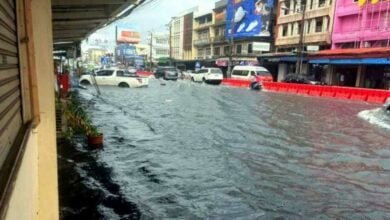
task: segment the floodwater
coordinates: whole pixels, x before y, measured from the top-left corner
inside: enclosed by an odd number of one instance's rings
[[[80,95],[95,123],[105,135],[105,147],[95,155],[97,161],[110,169],[110,178],[118,186],[121,195],[136,206],[142,219],[390,219],[390,133],[388,116],[378,110],[381,106],[346,101],[253,91],[242,89],[193,83],[185,81],[168,82],[163,87],[158,80],[151,80],[149,88],[135,89],[123,89],[112,87],[101,87],[102,96],[97,99],[92,88],[80,91]],[[106,207],[102,207],[98,210],[107,219],[125,218]],[[93,176],[88,176],[93,185],[103,187]],[[374,120],[367,120],[380,114],[381,118]]]

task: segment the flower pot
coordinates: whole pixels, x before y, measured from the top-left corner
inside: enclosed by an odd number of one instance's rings
[[[88,146],[92,148],[99,148],[103,147],[103,134],[99,134],[97,135],[93,135],[87,136],[88,140]]]

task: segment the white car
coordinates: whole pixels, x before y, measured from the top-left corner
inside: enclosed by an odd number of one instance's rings
[[[195,82],[204,82],[208,83],[219,84],[222,82],[223,78],[223,73],[221,69],[217,68],[203,68],[193,73],[191,73],[191,80]]]
[[[148,85],[148,79],[146,78],[139,77],[137,74],[131,73],[129,71],[122,69],[104,69],[106,70],[101,70],[96,72],[96,74],[94,74],[96,81],[97,85],[112,85],[122,87],[138,88],[139,87],[147,87]],[[79,80],[79,83],[83,85],[90,85],[94,83],[94,81],[91,75],[87,74],[88,75],[82,75]]]

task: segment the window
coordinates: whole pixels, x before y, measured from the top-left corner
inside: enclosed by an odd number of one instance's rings
[[[215,28],[215,36],[219,36],[220,35],[220,31],[218,27],[216,30]]]
[[[323,24],[323,18],[318,18],[317,20],[316,18],[316,23],[315,32],[322,32]]]
[[[122,71],[117,71],[117,76],[124,76],[124,72]]]
[[[242,50],[242,45],[238,44],[240,45],[236,45],[236,54],[241,54]]]
[[[298,35],[299,36],[301,32],[301,24],[299,23],[298,22],[296,35]]]
[[[249,54],[253,53],[253,45],[252,44],[248,44],[248,52]]]
[[[215,47],[214,50],[214,55],[219,56],[220,54],[220,47]]]
[[[211,48],[207,48],[205,49],[207,57],[209,55],[211,55]]]
[[[127,55],[131,55],[135,54],[134,49],[125,49],[125,54]]]
[[[232,75],[247,76],[249,73],[249,71],[247,70],[234,70],[232,73]]]
[[[230,53],[230,47],[229,46],[225,46],[224,49],[224,54],[226,55]]]
[[[112,76],[114,71],[112,70],[101,70],[103,71],[98,71],[96,75],[99,76]]]
[[[318,7],[322,7],[325,6],[326,1],[324,0],[319,0],[318,3]]]
[[[285,1],[284,3],[285,7],[283,8],[282,9],[282,14],[284,15],[288,15],[290,11],[289,9],[290,7],[290,1]]]
[[[288,28],[288,26],[287,25],[283,25],[282,30],[282,35],[283,37],[287,36]]]
[[[214,68],[216,69],[211,69],[211,73],[218,74],[222,74],[222,71],[219,69],[218,69]]]
[[[311,20],[308,20],[307,25],[307,33],[310,33],[310,27],[311,29],[310,23],[311,25]]]

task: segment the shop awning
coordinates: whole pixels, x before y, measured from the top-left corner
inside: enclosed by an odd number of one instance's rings
[[[339,65],[344,64],[344,65],[353,64],[357,65],[360,64],[364,64],[369,65],[367,64],[378,65],[389,65],[390,63],[390,58],[336,58],[332,59],[328,58],[322,58],[318,59],[312,59],[308,62],[310,63],[313,64],[336,64],[334,65],[341,64]]]
[[[352,58],[357,58],[378,57],[384,57],[388,55],[390,55],[390,48],[352,48],[350,49],[337,49],[323,50],[318,52],[312,53],[310,53],[310,57],[333,58],[333,57]]]

